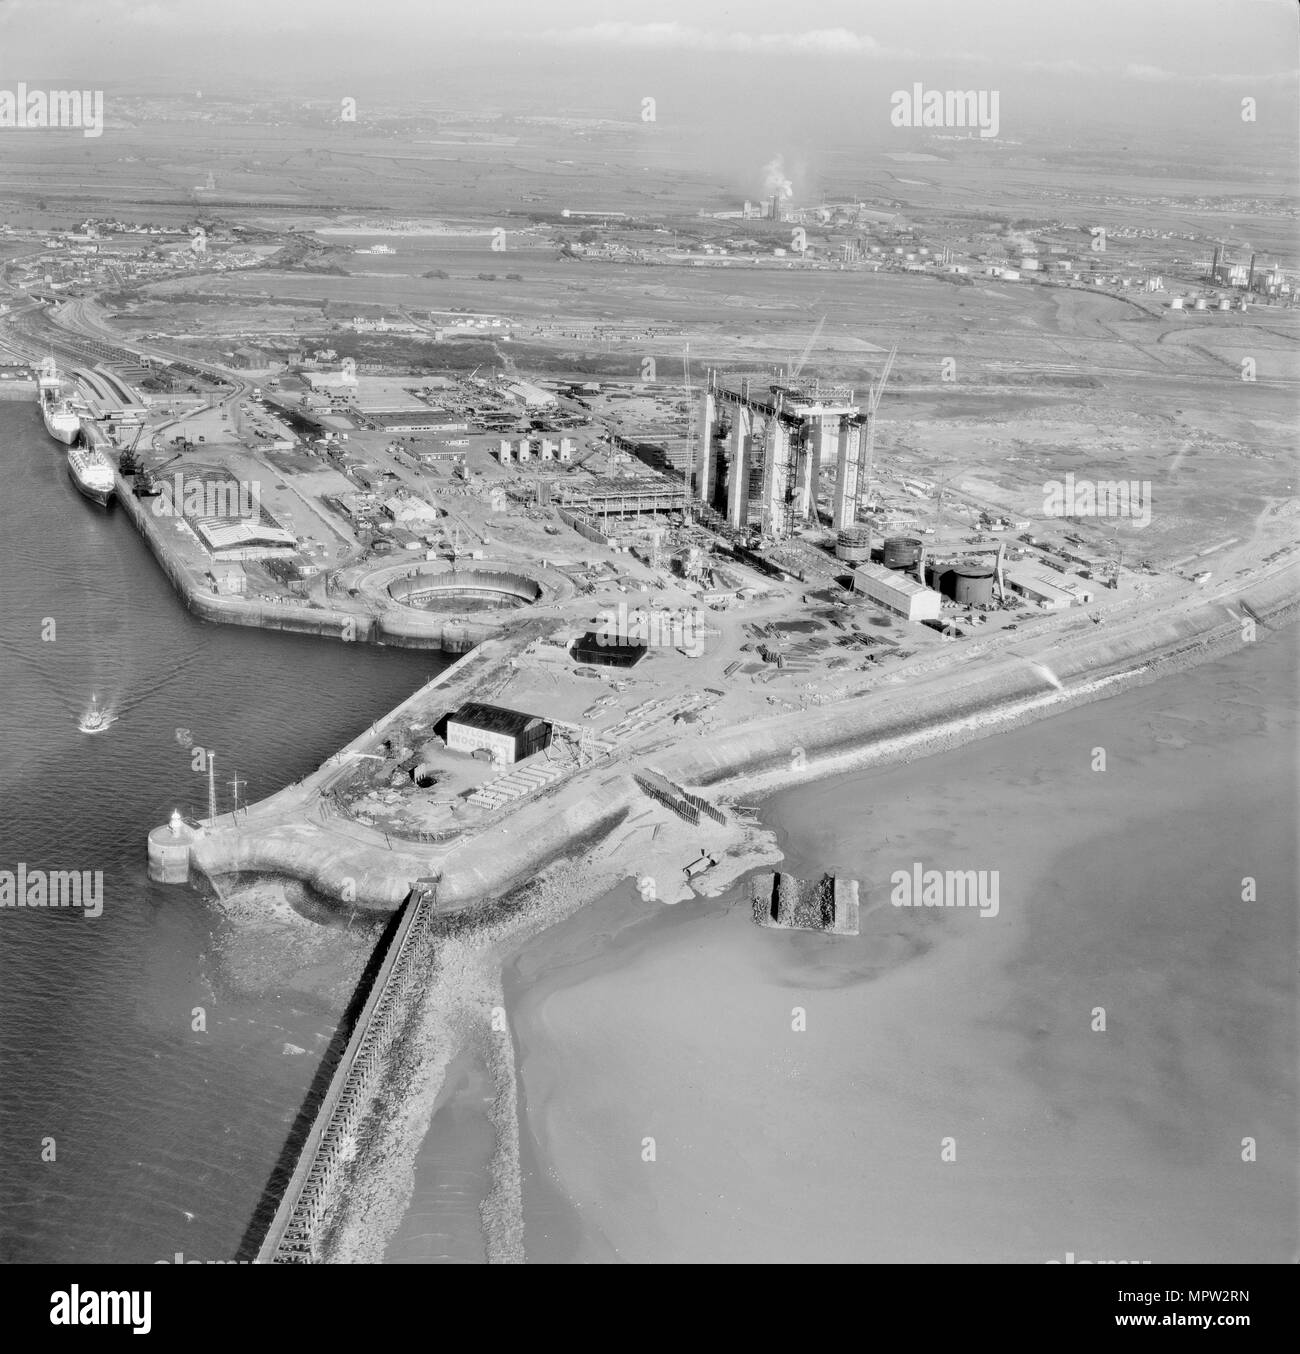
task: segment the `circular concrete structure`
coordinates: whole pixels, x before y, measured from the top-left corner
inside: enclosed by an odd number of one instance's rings
[[[838,532],[835,549],[835,556],[837,560],[853,563],[869,562],[871,550],[871,532],[868,526],[859,525],[845,528]]]
[[[923,545],[920,538],[897,536],[886,538],[883,543],[882,558],[884,566],[891,569],[914,569],[920,561]]]
[[[534,604],[541,599],[543,591],[541,584],[524,573],[496,567],[431,567],[414,569],[407,575],[393,580],[386,590],[395,601],[424,611],[463,615],[470,612],[514,609]]]

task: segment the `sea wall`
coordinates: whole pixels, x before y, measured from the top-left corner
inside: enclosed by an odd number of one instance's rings
[[[1122,630],[1087,629],[1072,637],[1056,637],[1040,653],[999,657],[983,672],[972,663],[966,683],[951,679],[926,685],[905,680],[827,709],[780,715],[712,736],[687,737],[657,760],[657,768],[679,783],[725,793],[753,793],[878,762],[902,760],[972,740],[1094,699],[1238,648],[1243,644],[1243,622],[1252,611],[1262,624],[1281,624],[1295,616],[1297,568],[1293,565],[1243,588],[1241,596],[1208,598]],[[221,831],[195,848],[194,864],[210,875],[241,869],[285,873],[305,880],[325,896],[346,898],[360,906],[392,911],[419,877],[438,876],[438,910],[455,911],[508,891],[552,861],[571,856],[614,830],[641,797],[630,775],[615,774],[584,796],[523,828],[511,817],[504,829],[492,820],[453,846],[419,848],[416,843],[385,842],[345,820],[287,822],[264,831]],[[478,650],[465,661],[491,662],[491,654]],[[555,799],[555,788],[539,797]]]
[[[744,781],[752,791],[756,783],[780,775],[788,781],[812,779],[840,769],[826,764],[849,754],[882,748],[882,761],[950,746],[1008,726],[998,713],[1020,722],[1112,694],[1118,685],[1154,680],[1167,672],[1238,649],[1243,643],[1242,615],[1234,615],[1222,600],[1209,600],[1184,612],[1154,617],[1142,626],[1112,634],[1099,629],[1056,644],[1044,655],[1005,660],[961,685],[949,681],[934,688],[885,686],[826,710],[783,715],[683,745],[662,760],[663,769],[688,785],[720,788]],[[1239,598],[1266,624],[1285,624],[1297,610],[1297,566],[1292,566],[1243,589]],[[1055,692],[1046,679],[1044,664],[1066,689]],[[1116,684],[1098,685],[1099,679],[1125,674]]]
[[[462,624],[445,625],[439,618],[409,610],[404,615],[375,616],[365,611],[349,611],[304,603],[274,603],[215,593],[210,586],[196,581],[169,547],[144,500],[133,495],[131,481],[117,474],[117,500],[142,535],[163,572],[192,614],[211,622],[314,635],[349,642],[370,643],[462,654],[486,635]]]
[[[246,872],[286,875],[302,881],[323,897],[338,900],[363,910],[392,911],[400,907],[417,880],[434,876],[438,882],[435,912],[457,912],[480,900],[503,894],[554,861],[569,857],[608,835],[624,820],[637,796],[629,780],[623,777],[621,787],[605,787],[561,808],[530,828],[505,832],[489,821],[481,832],[454,845],[424,847],[334,818],[281,824],[259,829],[256,824],[223,826],[197,840],[191,851],[191,866],[209,877]]]

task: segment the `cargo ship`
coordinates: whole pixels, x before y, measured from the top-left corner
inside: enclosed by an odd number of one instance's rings
[[[38,383],[38,396],[46,429],[50,436],[64,445],[71,445],[81,432],[82,409],[63,394],[63,384],[52,363],[47,361],[43,366]]]
[[[56,440],[65,445],[71,445],[81,431],[81,416],[72,403],[66,399],[43,401],[42,410],[46,430]]]
[[[78,489],[82,494],[103,506],[107,506],[115,493],[115,478],[111,465],[101,452],[94,448],[79,446],[71,446],[67,454],[67,462],[70,476]]]

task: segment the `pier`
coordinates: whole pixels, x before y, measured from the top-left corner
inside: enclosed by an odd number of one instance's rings
[[[255,1264],[313,1263],[318,1259],[321,1236],[343,1170],[355,1154],[357,1134],[365,1117],[372,1093],[384,1074],[387,1054],[410,1012],[407,1002],[431,953],[430,919],[435,915],[433,881],[417,881],[394,929],[386,951],[275,1214],[257,1252]]]

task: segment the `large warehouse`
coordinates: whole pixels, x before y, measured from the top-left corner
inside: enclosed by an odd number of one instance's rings
[[[1017,571],[1008,575],[1008,587],[1031,602],[1046,610],[1062,610],[1074,605],[1088,605],[1093,599],[1093,590],[1075,576],[1058,575],[1050,579],[1036,574]]]
[[[942,603],[941,594],[926,587],[907,574],[872,564],[867,564],[853,570],[853,591],[911,622],[939,619]]]
[[[552,735],[552,725],[539,717],[501,707],[473,702],[468,702],[446,718],[446,744],[449,750],[470,753],[482,748],[490,752],[495,761],[509,763],[520,761],[549,746]]]

